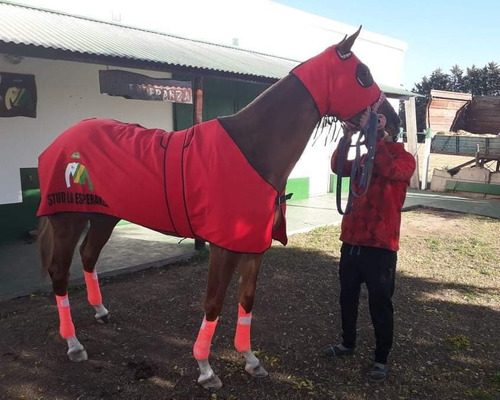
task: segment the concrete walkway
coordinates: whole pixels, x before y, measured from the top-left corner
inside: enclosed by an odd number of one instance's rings
[[[98,263],[99,276],[104,276],[164,265],[188,258],[194,254],[194,241],[190,239],[181,240],[175,237],[167,236],[133,224],[117,226],[110,240],[103,250]],[[41,280],[39,260],[35,243],[16,242],[8,245],[0,246],[0,301],[26,295],[41,290],[51,290],[49,279]],[[302,200],[291,200],[287,207],[287,226],[288,234],[302,233],[321,226],[339,224],[342,216],[337,213],[333,193]],[[500,199],[473,199],[425,191],[409,191],[404,209],[412,209],[420,206],[481,215],[500,219]],[[79,256],[75,254],[71,270],[71,283],[76,284],[83,283],[83,274]]]
[[[475,199],[428,191],[409,190],[405,203],[404,210],[420,207],[427,207],[431,208],[478,215],[500,219],[500,199],[489,199],[479,198]]]

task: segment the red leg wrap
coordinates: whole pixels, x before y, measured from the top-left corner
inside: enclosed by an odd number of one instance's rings
[[[96,268],[92,273],[84,271],[84,275],[87,289],[87,296],[88,300],[91,305],[96,306],[102,304],[102,298],[99,285],[97,273]]]
[[[234,341],[234,345],[238,352],[245,352],[251,349],[250,341],[250,335],[252,314],[251,312],[247,313],[240,303],[238,303],[238,319],[237,323],[235,336]]]
[[[75,337],[75,329],[72,320],[68,295],[60,296],[56,295],[56,299],[58,310],[60,322],[60,333],[61,337],[65,339]]]
[[[204,360],[208,359],[210,353],[210,349],[212,340],[218,320],[218,318],[214,321],[207,321],[205,316],[202,323],[200,328],[198,336],[193,349],[193,354],[196,360]]]

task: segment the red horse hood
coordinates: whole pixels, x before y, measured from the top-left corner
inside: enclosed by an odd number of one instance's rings
[[[318,55],[301,64],[290,72],[298,77],[310,93],[314,100],[321,116],[330,115],[336,116],[342,120],[346,120],[354,116],[377,101],[381,93],[377,84],[372,79],[370,85],[364,87],[358,78],[358,68],[362,66],[369,72],[366,66],[364,66],[354,54],[350,53],[342,58],[337,51],[338,44],[328,48]]]

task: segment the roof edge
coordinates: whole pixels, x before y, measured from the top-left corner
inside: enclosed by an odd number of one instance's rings
[[[296,59],[290,58],[238,47],[232,46],[190,38],[153,30],[146,29],[130,25],[127,25],[115,22],[102,20],[76,14],[72,14],[58,10],[49,9],[41,7],[36,7],[9,0],[0,0],[0,4],[5,4],[17,7],[50,13],[58,15],[86,20],[91,22],[100,23],[127,29],[150,33],[173,38],[195,43],[199,43],[233,50],[265,56],[288,61],[300,63],[301,61]]]

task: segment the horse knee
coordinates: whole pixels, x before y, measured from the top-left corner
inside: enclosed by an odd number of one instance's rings
[[[94,268],[97,262],[97,257],[87,256],[82,255],[81,257],[83,268],[85,271],[90,273],[94,271]]]
[[[239,296],[239,302],[246,312],[251,312],[253,308],[254,301],[254,297],[253,295],[243,294]]]
[[[238,296],[238,301],[244,308],[247,312],[251,311],[253,307],[256,290],[256,284],[251,282],[244,283],[240,283],[240,286]]]
[[[222,304],[218,304],[217,302],[209,301],[204,303],[204,308],[206,317],[208,321],[212,321],[216,319],[219,316],[222,309]]]
[[[59,268],[54,264],[49,266],[48,271],[52,281],[53,290],[56,295],[62,296],[66,294],[67,290],[67,286],[69,278],[69,271]]]
[[[88,272],[92,272],[97,262],[98,257],[88,248],[86,241],[84,241],[80,247],[79,250],[82,263],[83,267],[84,270]]]

